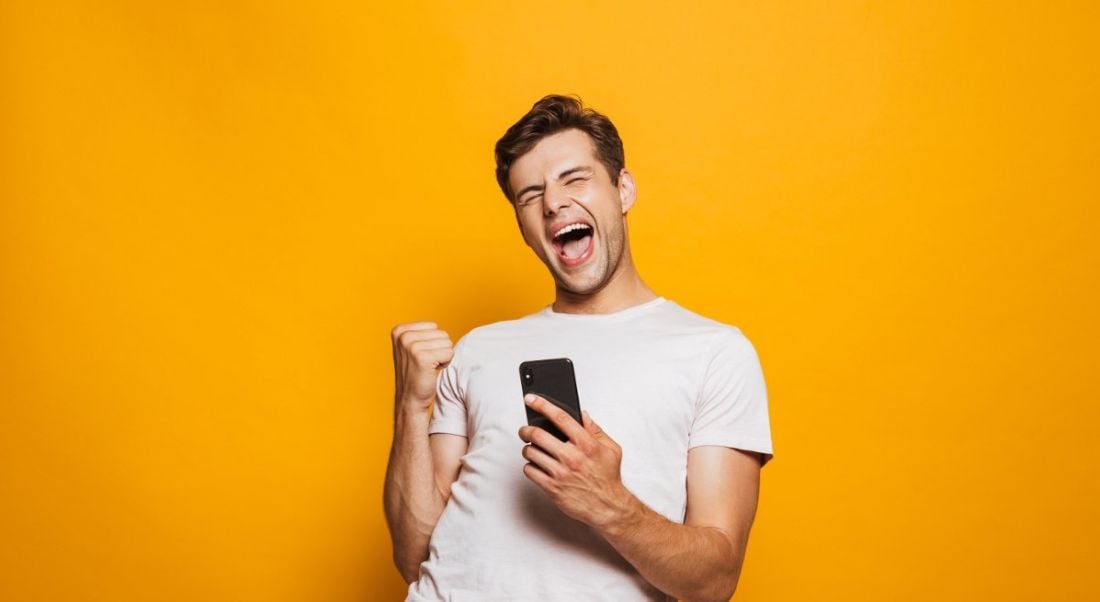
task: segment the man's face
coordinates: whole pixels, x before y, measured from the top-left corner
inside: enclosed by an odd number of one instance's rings
[[[633,177],[625,168],[620,172],[618,186],[614,185],[604,165],[598,160],[593,140],[581,130],[569,129],[541,139],[534,148],[514,162],[509,173],[510,188],[516,192],[514,206],[518,223],[525,242],[548,268],[559,287],[575,294],[591,294],[602,289],[619,267],[626,243],[625,214],[635,200]]]

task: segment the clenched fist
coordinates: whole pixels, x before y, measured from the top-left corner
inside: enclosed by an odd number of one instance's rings
[[[436,388],[436,371],[446,367],[452,359],[454,354],[453,345],[447,333],[439,329],[434,322],[414,322],[395,326],[391,333],[392,339],[395,374],[396,402],[398,406],[427,412],[435,396]]]

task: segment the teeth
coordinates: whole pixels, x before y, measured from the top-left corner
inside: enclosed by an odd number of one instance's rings
[[[552,237],[556,239],[562,235],[578,229],[590,229],[589,225],[582,223],[575,223],[566,226],[558,230]]]

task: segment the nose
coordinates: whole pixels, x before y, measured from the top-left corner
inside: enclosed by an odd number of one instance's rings
[[[543,197],[544,213],[544,217],[549,217],[558,213],[563,207],[567,207],[572,201],[562,186],[555,184],[550,184],[544,191]]]

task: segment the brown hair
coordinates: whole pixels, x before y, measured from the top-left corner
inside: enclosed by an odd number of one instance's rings
[[[496,173],[498,184],[509,201],[514,203],[513,192],[509,184],[509,171],[514,162],[528,152],[544,137],[569,129],[577,129],[586,133],[593,141],[598,159],[605,167],[613,184],[617,186],[619,174],[625,163],[623,145],[616,128],[608,117],[584,105],[578,96],[547,95],[535,103],[523,117],[508,129],[495,145]]]

